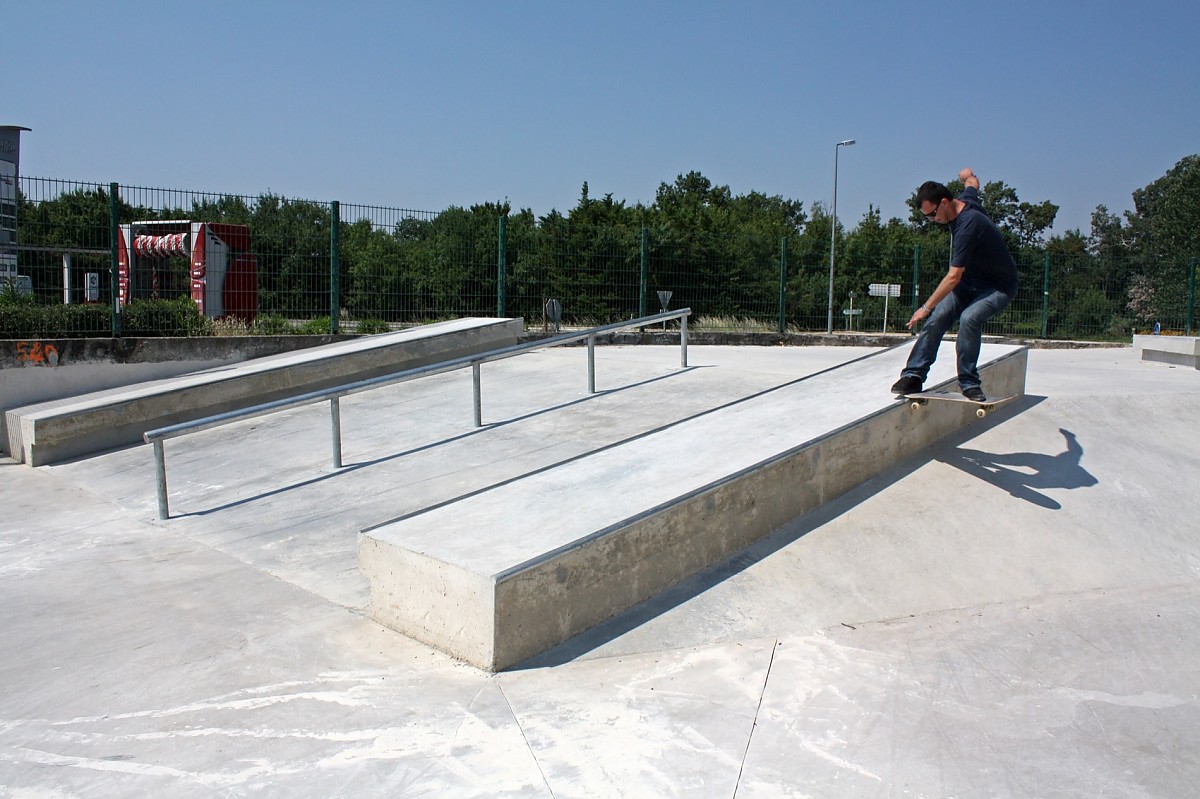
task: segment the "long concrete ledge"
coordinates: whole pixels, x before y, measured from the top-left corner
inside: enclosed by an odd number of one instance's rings
[[[1141,361],[1200,369],[1200,338],[1192,336],[1170,336],[1134,335],[1133,346]]]
[[[370,615],[381,623],[489,671],[511,667],[725,559],[793,519],[820,506],[975,419],[973,405],[935,402],[917,410],[890,397],[886,389],[898,374],[910,348],[905,346],[881,352],[760,394],[554,468],[363,532],[359,544],[359,565],[370,585]],[[981,370],[986,390],[993,396],[1024,394],[1027,354],[1025,347],[984,344]],[[953,383],[953,344],[946,344],[927,387]]]
[[[44,465],[139,441],[145,430],[249,406],[271,400],[515,344],[524,328],[521,319],[466,318],[380,335],[364,337],[141,384],[10,409],[6,413],[9,452],[16,459],[32,466]]]

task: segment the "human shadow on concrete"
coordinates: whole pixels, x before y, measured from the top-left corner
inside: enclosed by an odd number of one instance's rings
[[[1047,489],[1078,489],[1096,485],[1099,481],[1082,466],[1083,448],[1072,431],[1060,428],[1059,432],[1065,440],[1066,450],[1055,455],[1032,452],[1006,453],[994,453],[958,447],[934,458],[1008,492],[1012,496],[1050,510],[1061,510],[1061,504],[1040,491]]]

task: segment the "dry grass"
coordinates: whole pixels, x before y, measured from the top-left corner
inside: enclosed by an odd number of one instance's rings
[[[250,326],[245,322],[234,317],[226,317],[218,319],[212,321],[212,335],[218,337],[224,337],[245,336],[250,335]]]

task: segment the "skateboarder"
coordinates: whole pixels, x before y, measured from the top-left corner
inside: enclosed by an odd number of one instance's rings
[[[917,322],[926,321],[899,379],[890,390],[901,395],[920,392],[937,355],[941,339],[954,322],[958,322],[956,347],[959,388],[967,398],[981,402],[986,401],[977,367],[984,323],[1007,307],[1017,292],[1017,273],[1015,263],[998,228],[984,213],[979,201],[979,181],[971,168],[965,168],[959,174],[966,187],[956,199],[944,185],[930,181],[919,187],[916,199],[920,211],[929,220],[949,226],[952,236],[952,251],[949,269],[927,301],[916,310],[906,325],[911,329]]]

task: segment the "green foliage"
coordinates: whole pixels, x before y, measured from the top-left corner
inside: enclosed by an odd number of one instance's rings
[[[1176,257],[1181,253],[1195,254],[1200,251],[1200,225],[1196,224],[1200,216],[1200,155],[1192,155],[1182,159],[1162,177],[1133,193],[1135,211],[1128,215],[1129,237],[1134,248],[1141,251],[1151,259],[1160,260]]]
[[[0,283],[0,307],[8,307],[12,308],[36,305],[36,298],[31,294],[24,294],[20,291],[17,282],[10,280],[2,280]]]
[[[306,321],[296,326],[292,332],[301,335],[322,335],[329,334],[331,329],[331,318],[328,316],[322,316]]]
[[[169,300],[134,300],[122,310],[122,331],[124,335],[141,337],[154,336],[206,336],[212,333],[212,321],[201,314],[196,305],[189,297],[184,296]]]
[[[357,322],[355,332],[362,335],[371,335],[391,332],[391,327],[385,320],[377,318],[366,318]]]
[[[1009,186],[1003,181],[990,181],[980,186],[980,202],[985,214],[993,221],[1005,236],[1011,249],[1041,247],[1046,233],[1054,222],[1060,207],[1048,201],[1037,203],[1021,202],[1015,188]],[[910,225],[938,238],[947,237],[945,226],[928,222],[920,212],[916,202],[916,188],[907,202],[911,211],[909,221]],[[953,196],[957,196],[966,186],[961,179],[956,178],[944,184]]]
[[[0,338],[74,338],[109,334],[111,330],[111,313],[108,305],[88,304],[42,304],[26,301],[11,303],[6,299],[0,299]],[[122,334],[128,336],[146,337],[153,336],[194,336],[211,335],[212,321],[200,315],[194,303],[185,297],[174,300],[135,300],[122,310]]]
[[[500,201],[447,209],[436,215],[343,206],[339,230],[340,310],[359,322],[358,331],[390,329],[390,324],[496,313],[502,287],[505,313],[539,321],[548,298],[561,301],[567,324],[611,321],[658,310],[657,291],[671,291],[670,308],[689,306],[698,314],[778,326],[782,280],[785,324],[823,330],[827,311],[831,231],[837,256],[833,290],[837,327],[852,292],[865,330],[883,325],[883,301],[866,295],[870,283],[901,284],[903,293],[888,306],[889,326],[895,329],[920,294],[927,294],[945,272],[949,241],[944,227],[926,224],[919,214],[885,220],[873,205],[861,219],[832,231],[830,214],[822,204],[753,192],[740,195],[693,170],[659,186],[652,204],[630,204],[582,185],[578,203],[564,214],[554,209],[541,218]],[[1183,326],[1190,259],[1200,252],[1195,223],[1200,156],[1182,159],[1167,175],[1134,194],[1138,210],[1121,219],[1098,206],[1089,237],[1075,231],[1045,239],[1058,210],[1051,202],[1024,203],[1014,188],[997,179],[982,186],[981,201],[1007,237],[1018,263],[1022,295],[995,324],[995,332],[1077,337],[1105,334],[1132,318]],[[169,202],[130,190],[116,203],[120,221],[178,219],[247,224],[258,269],[259,315],[249,333],[325,332],[329,329],[332,207],[327,203],[287,199],[268,193],[255,197],[170,193]],[[2,302],[11,327],[77,329],[96,335],[109,333],[106,305],[86,310],[46,311],[61,294],[61,257],[53,248],[75,248],[73,270],[98,272],[108,297],[110,200],[106,187],[80,185],[59,191],[37,202],[18,194],[20,241],[47,254],[23,253],[21,266],[46,306],[16,325],[17,302]],[[125,309],[124,332],[171,330],[197,336],[213,327],[190,306],[186,258],[161,266],[159,300]],[[398,213],[382,222],[374,212]],[[501,267],[506,283],[496,286]]]
[[[284,335],[293,332],[292,326],[288,320],[279,314],[271,313],[260,313],[254,320],[250,329],[251,335]]]

